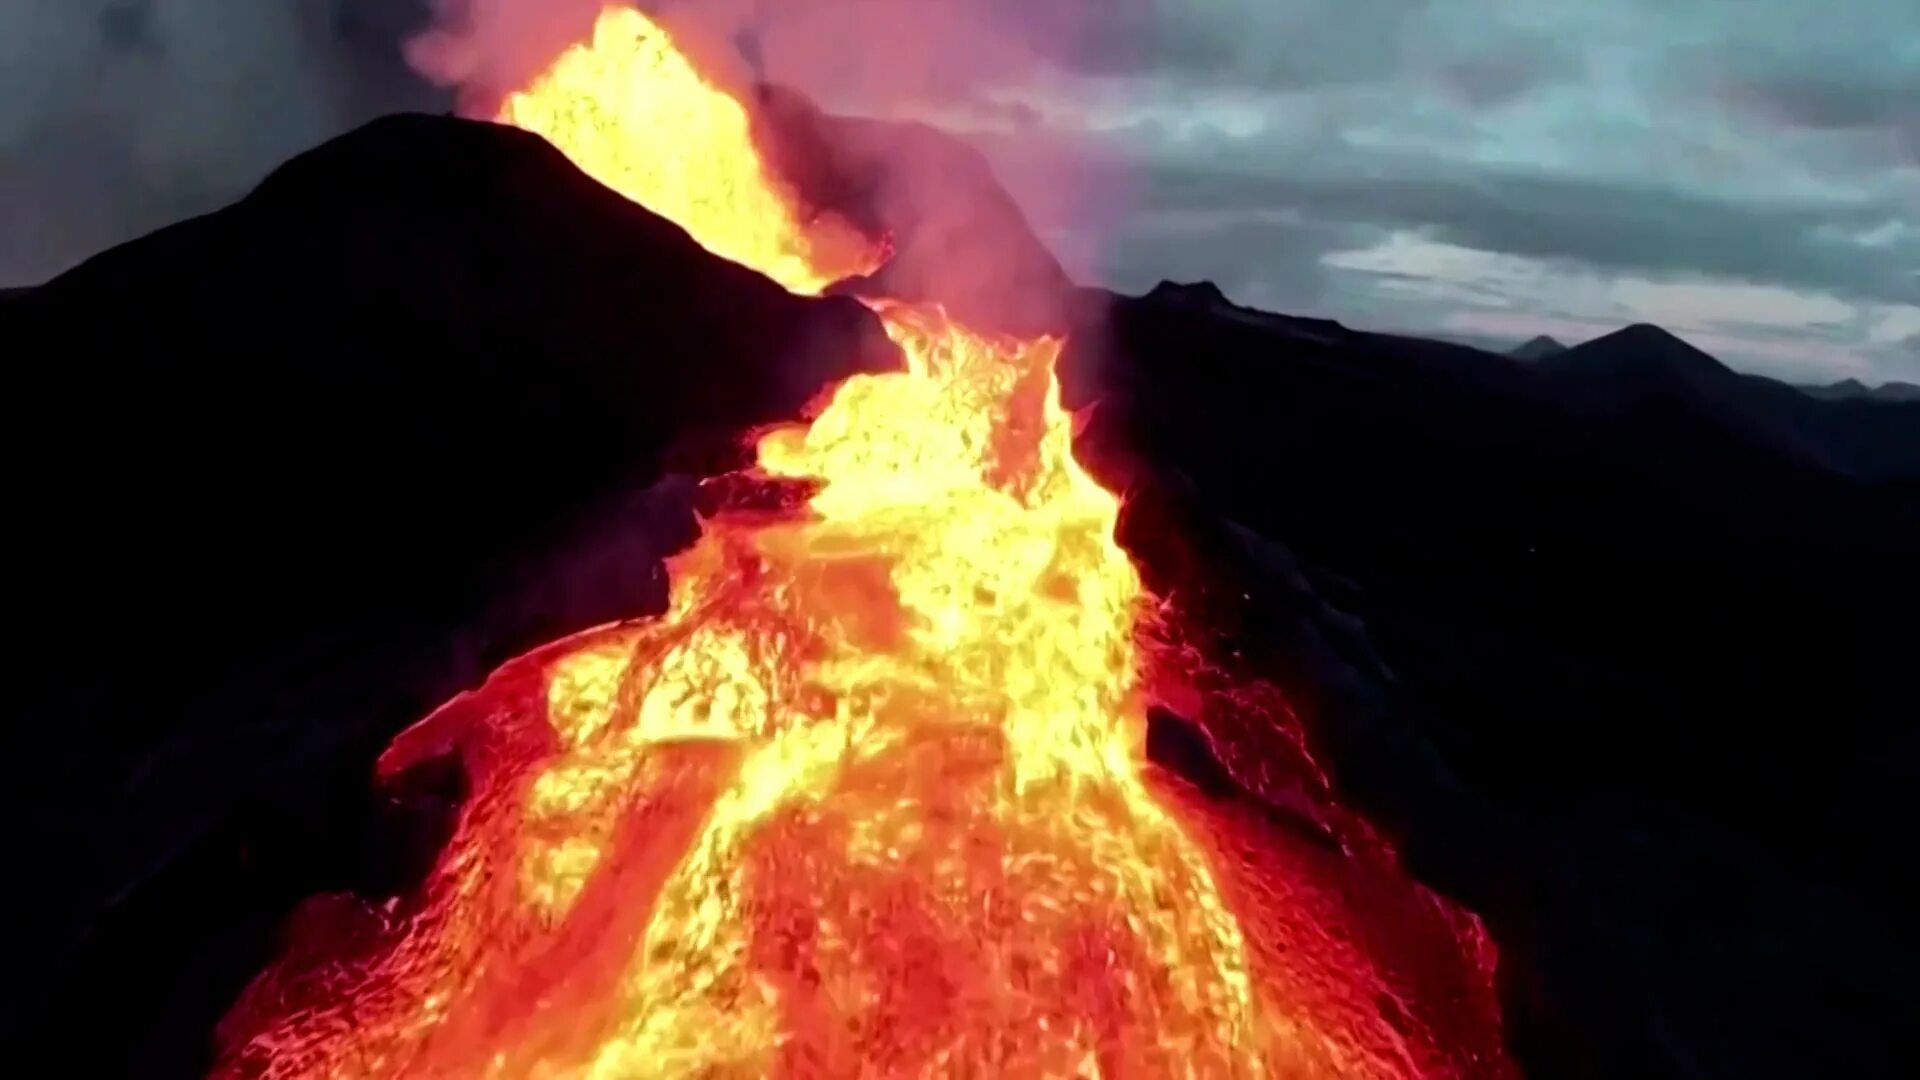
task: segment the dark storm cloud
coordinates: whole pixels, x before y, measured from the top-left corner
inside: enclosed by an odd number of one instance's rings
[[[1814,128],[1850,128],[1888,126],[1905,121],[1920,104],[1920,71],[1861,77],[1838,71],[1819,74],[1797,74],[1774,79],[1756,78],[1733,82],[1730,88],[1736,101],[1746,103],[1784,122]]]
[[[1500,104],[1515,99],[1549,76],[1553,68],[1543,56],[1478,56],[1443,65],[1437,71],[1439,86],[1466,106],[1478,108]]]
[[[1429,165],[1426,175],[1313,177],[1224,172],[1194,167],[1162,168],[1151,188],[1156,207],[1196,209],[1285,210],[1327,221],[1422,230],[1432,239],[1488,251],[1571,262],[1603,269],[1745,277],[1810,288],[1847,291],[1892,302],[1910,300],[1920,293],[1920,238],[1864,249],[1850,238],[1900,213],[1894,202],[1836,206],[1818,202],[1744,201],[1648,184],[1603,181],[1569,176],[1485,173],[1448,176]]]
[[[1920,66],[1910,70],[1875,73],[1826,72],[1789,74],[1772,78],[1755,77],[1730,81],[1725,91],[1732,106],[1779,126],[1879,138],[1876,144],[1890,151],[1892,160],[1920,166]]]
[[[108,53],[158,52],[163,44],[155,29],[152,9],[145,3],[137,2],[112,3],[99,12],[98,21],[101,43]]]
[[[1096,6],[1083,0],[994,0],[1012,21],[1066,30],[1047,35],[1059,60],[1076,69],[1104,75],[1145,75],[1215,83],[1245,89],[1270,89],[1362,81],[1395,71],[1402,57],[1401,33],[1408,17],[1423,8],[1428,0],[1219,0],[1200,4],[1169,0],[1117,0]]]

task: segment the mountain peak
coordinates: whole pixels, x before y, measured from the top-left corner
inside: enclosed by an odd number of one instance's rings
[[[1796,387],[1808,396],[1827,401],[1874,401],[1913,402],[1920,401],[1920,386],[1899,381],[1888,381],[1876,387],[1867,385],[1857,378],[1852,377],[1837,382],[1821,385],[1805,385]]]
[[[1598,373],[1605,372],[1624,376],[1681,378],[1690,380],[1732,378],[1734,373],[1715,358],[1661,327],[1647,323],[1637,323],[1569,349],[1554,358],[1555,366]]]
[[[1549,335],[1539,335],[1511,350],[1509,355],[1522,360],[1537,361],[1557,356],[1567,350],[1566,346]]]
[[[1649,344],[1658,343],[1670,345],[1677,345],[1690,349],[1694,348],[1675,334],[1656,324],[1642,322],[1628,325],[1613,333],[1596,340],[1616,339],[1641,344]]]
[[[1186,283],[1162,280],[1149,292],[1148,296],[1203,305],[1231,305],[1231,301],[1215,283],[1209,280]]]

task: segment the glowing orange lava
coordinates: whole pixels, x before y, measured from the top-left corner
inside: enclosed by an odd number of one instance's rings
[[[706,249],[759,271],[792,291],[814,294],[833,282],[874,270],[882,253],[849,225],[829,215],[801,215],[794,194],[771,173],[754,147],[747,109],[700,73],[664,31],[631,8],[609,8],[600,18],[591,41],[568,50],[528,88],[507,98],[497,119],[552,138],[583,171],[605,185],[690,230]]]
[[[422,893],[328,928],[259,979],[228,1021],[224,1074],[283,1077],[1401,1076],[1474,1074],[1479,1048],[1455,1052],[1416,1019],[1382,1019],[1380,1001],[1399,989],[1347,928],[1331,873],[1258,838],[1262,826],[1156,785],[1141,759],[1145,711],[1135,633],[1147,598],[1114,533],[1119,504],[1075,463],[1052,369],[1063,342],[996,337],[953,324],[938,307],[875,303],[908,370],[849,379],[811,423],[766,433],[757,446],[761,472],[818,485],[803,513],[716,516],[694,548],[673,560],[671,609],[656,621],[597,630],[523,659],[399,737],[380,762],[386,774],[450,751],[461,755],[473,794]],[[503,108],[502,119],[545,135],[594,176],[684,226],[712,250],[810,292],[880,256],[838,221],[806,218],[756,153],[744,110],[682,58],[667,33],[630,8],[609,8],[594,35]]]

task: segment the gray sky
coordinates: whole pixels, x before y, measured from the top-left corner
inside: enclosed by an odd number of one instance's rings
[[[771,0],[772,18],[838,26],[847,7],[909,11],[926,39],[889,27],[887,55],[914,56],[915,83],[875,77],[863,56],[824,55],[844,36],[794,34],[808,55],[773,70],[832,102],[937,118],[986,144],[1039,225],[1076,267],[1126,289],[1165,279],[1211,278],[1242,303],[1384,328],[1513,341],[1544,331],[1573,342],[1632,321],[1658,321],[1739,367],[1795,379],[1920,379],[1920,4],[1904,0],[828,0]],[[11,0],[0,8],[0,285],[32,282],[124,237],[227,201],[288,154],[391,107],[443,107],[447,97],[409,74],[396,44],[424,19],[422,0]],[[937,16],[946,14],[996,32],[963,34]],[[484,9],[534,0],[465,0]]]

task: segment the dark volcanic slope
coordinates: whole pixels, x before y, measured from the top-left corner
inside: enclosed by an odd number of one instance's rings
[[[1920,410],[1874,402],[1886,424],[1870,480],[1835,466],[1838,435],[1769,411],[1770,393],[1657,330],[1643,328],[1540,364],[1234,308],[1209,287],[1165,286],[1139,300],[1090,293],[1064,378],[1074,405],[1099,399],[1080,449],[1102,473],[1149,493],[1185,483],[1194,501],[1292,549],[1260,555],[1238,541],[1206,553],[1228,582],[1188,599],[1222,620],[1236,649],[1273,656],[1341,784],[1401,839],[1415,868],[1486,915],[1499,942],[1511,1033],[1532,1075],[1600,1077],[1886,1076],[1904,1071],[1917,968],[1906,863],[1920,763],[1914,679],[1920,651],[1920,509],[1898,455],[1920,452]],[[1134,528],[1133,543],[1152,549],[1169,529]],[[1281,571],[1244,578],[1249,559]]]
[[[692,528],[685,484],[650,490],[671,442],[792,416],[829,381],[898,360],[875,321],[853,300],[805,301],[700,249],[680,230],[586,179],[541,139],[490,125],[416,116],[383,120],[288,163],[241,204],[113,250],[0,308],[13,408],[6,462],[16,577],[9,799],[28,835],[15,867],[31,877],[4,1013],[9,1031],[77,1055],[90,1073],[162,1075],[193,1071],[211,1022],[263,959],[278,917],[294,899],[393,870],[357,864],[371,757],[392,733],[525,647],[662,601],[658,557]]]

